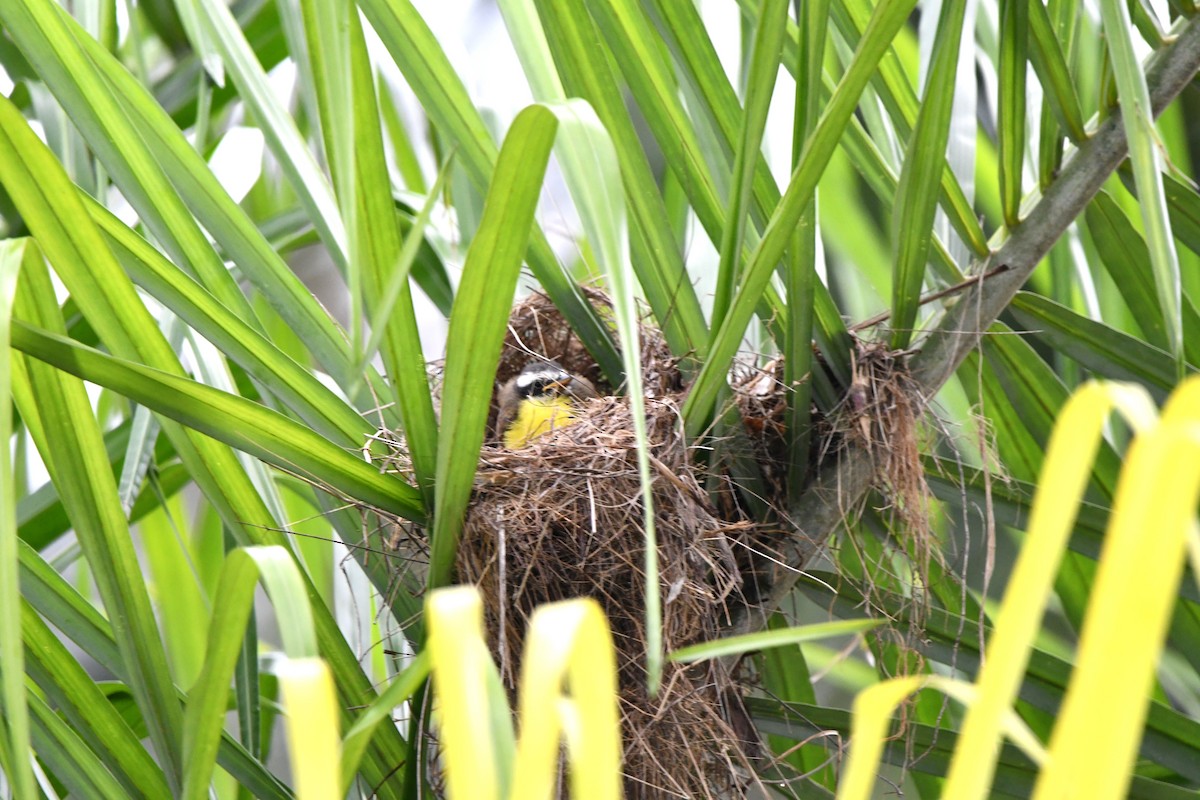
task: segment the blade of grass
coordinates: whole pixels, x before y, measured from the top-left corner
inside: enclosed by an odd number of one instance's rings
[[[116,486],[93,412],[82,381],[28,358],[24,367],[37,409],[21,408],[22,415],[37,414],[43,423],[37,449],[58,489],[97,583],[107,613],[115,622],[114,630],[121,654],[132,676],[131,687],[172,791],[179,789],[182,770],[181,736],[182,712],[172,686],[166,657],[123,511],[117,499]],[[49,274],[43,262],[26,259],[14,309],[18,316],[63,329]]]
[[[535,610],[530,621],[522,667],[519,704],[521,728],[513,772],[512,797],[543,797],[552,792],[556,777],[560,737],[566,746],[571,796],[584,800],[604,800],[621,796],[621,744],[616,662],[611,632],[601,607],[595,599],[584,598],[543,605]],[[569,694],[563,691],[564,684],[569,687]]]
[[[404,240],[395,265],[383,289],[381,299],[374,313],[377,318],[385,321],[390,318],[393,308],[400,302],[408,284],[409,275],[420,251],[425,244],[424,233],[435,205],[439,200],[449,175],[452,159],[446,159],[427,195],[426,201],[405,233]],[[367,363],[374,355],[382,341],[386,326],[374,326],[361,356],[360,369],[366,370]],[[410,296],[404,310],[412,303]]]
[[[841,81],[805,149],[790,184],[745,269],[742,287],[735,298],[728,317],[715,338],[708,358],[695,381],[682,411],[688,436],[694,437],[704,429],[718,392],[726,382],[726,374],[757,305],[791,239],[794,227],[811,201],[818,181],[855,109],[859,98],[891,40],[902,26],[913,6],[913,0],[884,0],[877,7],[849,69]]]
[[[596,46],[599,35],[583,4],[538,5],[543,22],[529,19],[528,3],[512,1],[501,4],[509,29],[522,32],[513,36],[519,52],[539,100],[566,99],[564,90],[589,102],[612,138],[620,163],[633,235],[632,240],[640,284],[674,354],[702,356],[707,339],[707,327],[695,292],[685,268],[681,248],[674,240],[669,225],[669,218],[655,179],[620,90],[618,80],[602,47]],[[543,49],[552,55],[553,63],[546,64]]]
[[[361,279],[350,284],[371,317],[372,340],[382,345],[381,352],[399,410],[416,480],[427,501],[431,501],[437,446],[437,425],[407,273],[423,236],[423,222],[414,225],[403,248],[400,239],[374,89],[373,75],[356,7],[350,2],[302,3],[314,73],[326,149],[349,232],[352,251],[351,275],[361,273]],[[358,352],[359,364],[365,366],[373,351]],[[438,192],[435,187],[426,204],[425,220]],[[354,336],[355,351],[362,349],[357,332]]]
[[[451,579],[458,537],[471,492],[479,451],[482,446],[497,364],[522,258],[527,247],[540,188],[558,125],[555,115],[543,107],[535,106],[523,110],[515,119],[501,150],[479,230],[468,252],[461,283],[451,316],[442,400],[443,425],[439,441],[429,580],[430,588],[446,585]]]
[[[207,34],[221,55],[241,98],[253,112],[272,152],[319,233],[331,256],[344,272],[348,269],[349,256],[346,229],[330,186],[296,127],[295,122],[277,100],[267,81],[267,77],[227,5],[213,0],[194,0]]]
[[[18,320],[13,330],[13,346],[38,359],[91,382],[106,386],[164,415],[227,444],[333,491],[416,521],[425,520],[418,491],[395,476],[387,474],[283,415],[248,400],[184,378],[84,347],[60,336]]]
[[[497,148],[480,115],[457,74],[429,29],[409,0],[363,0],[360,6],[417,95],[423,109],[448,142],[458,147],[459,162],[477,189],[486,191],[494,172]],[[540,227],[535,227],[530,239],[528,260],[536,278],[577,333],[613,385],[619,385],[622,379],[620,358],[607,327],[558,263]]]
[[[907,149],[901,173],[892,220],[892,245],[896,261],[894,269],[890,344],[893,349],[904,349],[911,339],[917,317],[919,297],[924,278],[938,197],[939,165],[943,163],[948,137],[965,9],[965,0],[944,0],[927,76],[924,95]]]
[[[1194,184],[1190,185],[1178,178],[1166,174],[1164,178],[1165,192],[1168,201],[1173,231],[1180,241],[1195,253],[1200,254],[1200,196]],[[1193,279],[1191,288],[1200,288],[1200,279]],[[1193,297],[1200,295],[1197,291],[1192,293]]]
[[[53,704],[70,726],[129,793],[147,797],[165,797],[171,794],[164,775],[135,733],[106,698],[94,681],[40,616],[25,602],[19,602],[17,607],[21,613],[23,631],[30,658],[28,666],[29,677]]]
[[[162,506],[140,522],[139,530],[147,571],[147,580],[151,588],[174,682],[178,685],[191,686],[200,670],[204,657],[204,635],[211,613],[211,602],[201,583],[197,567],[195,550],[190,546],[194,540],[182,499]],[[138,411],[148,417],[154,416],[147,408],[139,407]]]
[[[1022,176],[1026,145],[1026,91],[1027,53],[1030,24],[1030,0],[1000,0],[1000,50],[998,71],[999,95],[999,115],[997,136],[1000,154],[1000,193],[1005,224],[1012,230],[1020,223],[1019,209],[1022,197]]]
[[[207,27],[202,20],[196,3],[192,2],[174,4],[178,19],[195,55],[212,82],[218,86],[225,86],[225,64],[220,51],[212,42]]]
[[[27,256],[39,257],[36,247],[28,247],[25,240],[7,240],[0,243],[0,442],[4,443],[4,451],[0,456],[0,661],[5,666],[1,669],[3,721],[6,776],[15,796],[34,797],[33,774],[30,765],[30,726],[24,678],[24,653],[21,639],[20,598],[17,561],[18,543],[16,481],[11,444],[13,435],[11,362],[16,356],[9,348],[11,312],[22,263]]]
[[[404,187],[410,191],[422,194],[428,194],[427,186],[414,147],[394,98],[382,75],[377,75],[376,80],[377,93],[380,101],[383,122]]]
[[[1167,213],[1162,177],[1162,163],[1146,79],[1140,60],[1135,54],[1130,34],[1131,23],[1128,6],[1119,0],[1100,0],[1100,11],[1117,86],[1122,121],[1128,143],[1150,258],[1150,263],[1169,351],[1175,360],[1177,378],[1182,379],[1186,370],[1181,309],[1181,289],[1178,259]]]
[[[787,0],[769,0],[763,4],[755,29],[745,93],[746,98],[739,141],[734,153],[731,190],[719,246],[719,263],[712,312],[712,330],[718,330],[728,311],[739,276],[739,263],[745,241],[748,213],[767,117],[778,72],[787,19]]]

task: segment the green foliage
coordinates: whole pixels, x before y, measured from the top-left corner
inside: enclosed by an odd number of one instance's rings
[[[841,775],[830,730],[849,735],[848,695],[904,667],[917,682],[954,668],[974,679],[993,634],[993,610],[1016,561],[1054,420],[1073,390],[1091,376],[1134,382],[1162,400],[1200,363],[1200,194],[1188,177],[1197,158],[1195,97],[1172,103],[1200,68],[1200,28],[1188,3],[1148,4],[832,0],[704,5],[668,0],[501,1],[505,31],[538,105],[522,110],[470,92],[471,79],[410,0],[141,1],[119,15],[114,0],[0,2],[0,65],[14,85],[0,110],[0,296],[0,440],[0,768],[12,795],[293,797],[290,775],[276,772],[271,728],[281,675],[293,709],[295,669],[333,682],[338,723],[313,723],[342,738],[340,784],[351,797],[410,798],[429,788],[424,591],[451,582],[458,536],[484,438],[498,354],[523,266],[562,312],[611,384],[640,396],[633,321],[640,300],[689,380],[681,427],[703,454],[709,431],[737,432],[727,407],[730,368],[783,361],[785,506],[770,517],[781,564],[762,593],[770,607],[726,620],[730,641],[702,646],[702,656],[788,642],[753,661],[761,686],[747,708],[783,765],[762,778],[782,793],[828,795]],[[1018,670],[1014,714],[1045,745],[1066,693],[1086,607],[1098,598],[1097,560],[1132,431],[1116,428],[1084,471],[1085,495],[1027,664]],[[1164,608],[1171,625],[1155,684],[1132,693],[1148,704],[1130,796],[1173,796],[1200,789],[1200,637],[1195,583],[1186,578]],[[909,465],[929,489],[926,538],[917,542],[895,493],[899,476],[876,481],[871,462],[892,444],[844,436],[836,453],[814,419],[850,431],[872,351],[911,347],[905,389],[924,416],[913,436],[927,451]],[[916,796],[939,796],[964,716],[929,692],[916,700],[904,741],[883,750],[889,778]],[[266,147],[236,169],[255,179],[248,193],[224,182],[213,149],[251,131]],[[1032,761],[1005,747],[995,769],[995,793],[1028,794],[1038,777]],[[344,294],[314,294],[294,266],[300,246],[310,246]],[[646,568],[650,674],[657,676],[660,583],[651,551]],[[590,274],[617,299],[611,320],[585,301],[576,275]],[[413,530],[430,537],[429,563],[406,564],[395,542]],[[558,219],[550,157],[554,145],[576,218]],[[278,626],[266,626],[249,601],[261,576]],[[843,634],[839,658],[789,627]],[[429,330],[449,324],[445,353],[430,351]],[[291,69],[298,77],[290,97],[275,85]],[[426,362],[445,356],[445,371],[433,382]],[[813,572],[825,552],[841,574]],[[643,481],[661,480],[643,457]],[[783,786],[801,768],[814,778]]]

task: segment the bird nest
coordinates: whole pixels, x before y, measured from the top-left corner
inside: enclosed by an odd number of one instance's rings
[[[717,667],[690,668],[668,665],[663,689],[655,699],[646,695],[645,562],[643,511],[630,409],[623,399],[608,397],[588,402],[580,422],[545,435],[520,451],[488,447],[482,457],[474,500],[466,520],[457,563],[460,580],[478,585],[484,597],[488,626],[505,684],[515,688],[526,623],[537,605],[575,597],[594,597],[606,611],[613,634],[621,686],[627,796],[704,797],[714,776],[729,777],[727,756],[737,739],[721,709],[733,684]],[[716,517],[693,474],[679,436],[677,399],[648,400],[647,421],[653,457],[653,500],[658,541],[659,590],[663,600],[663,642],[668,650],[714,638],[732,600],[737,600],[740,581],[730,539],[744,534],[745,523],[729,524]]]
[[[788,772],[761,744],[741,699],[757,685],[751,667],[717,660],[690,666],[667,663],[657,695],[646,691],[645,529],[632,414],[621,387],[611,386],[563,317],[546,296],[534,294],[514,307],[496,375],[498,388],[533,361],[548,359],[592,382],[601,396],[580,405],[574,424],[551,431],[519,449],[505,448],[497,424],[496,396],[457,555],[456,580],[478,586],[483,597],[489,639],[507,689],[514,698],[527,622],[537,605],[577,597],[593,597],[605,610],[613,633],[618,667],[626,796],[633,798],[743,797],[758,782],[756,772]],[[683,376],[659,331],[645,324],[638,335],[652,466],[652,497],[656,523],[663,648],[668,651],[718,637],[768,609],[758,606],[791,556],[779,549],[792,537],[804,535],[802,523],[789,518],[787,413],[790,393],[780,359],[740,361],[730,373],[731,404],[705,440],[715,446],[688,450],[679,412],[686,393]],[[922,404],[908,378],[902,354],[855,340],[853,380],[841,404],[825,416],[813,410],[809,470],[814,470],[851,445],[865,448],[874,463],[876,496],[911,532],[922,533],[927,492],[921,477],[916,433]],[[428,546],[422,529],[391,519],[388,550],[409,566],[395,571],[396,580],[418,586]],[[402,437],[394,439],[387,470],[412,474]],[[612,306],[602,292],[583,290],[602,322],[612,326]],[[813,365],[829,383],[838,384],[818,351]],[[928,584],[920,562],[918,584]]]
[[[608,615],[617,655],[627,797],[725,797],[751,774],[750,755],[758,750],[734,680],[722,663],[666,666],[661,689],[653,698],[646,692],[645,530],[632,415],[626,398],[606,396],[584,403],[577,422],[540,437],[526,447],[514,450],[499,445],[499,430],[484,447],[457,557],[457,580],[476,585],[483,596],[489,637],[506,687],[515,693],[527,621],[540,604],[578,597],[596,598]],[[682,381],[674,360],[655,330],[641,330],[656,532],[664,646],[667,651],[715,638],[733,606],[744,604],[736,546],[750,531],[749,521],[723,518],[700,485],[703,479],[684,443],[679,414]],[[515,308],[497,382],[516,374],[530,358],[547,357],[595,382],[603,393],[612,391],[556,309],[544,297],[534,296]],[[594,291],[589,297],[603,318],[611,314],[606,298]]]

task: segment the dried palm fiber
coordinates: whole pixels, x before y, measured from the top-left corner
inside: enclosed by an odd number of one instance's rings
[[[483,596],[489,634],[506,687],[515,692],[527,619],[537,605],[574,597],[593,597],[604,607],[613,632],[619,670],[626,795],[633,798],[737,796],[750,768],[749,755],[757,746],[741,711],[740,691],[725,667],[717,663],[689,667],[667,665],[661,692],[653,699],[646,694],[643,512],[631,413],[625,399],[608,396],[586,403],[576,424],[554,431],[515,451],[499,446],[497,430],[482,454],[474,496],[465,521],[457,559],[458,580],[478,585]],[[731,605],[743,603],[734,546],[751,528],[741,519],[723,520],[708,499],[682,436],[679,415],[681,376],[658,332],[645,326],[640,341],[647,390],[646,419],[653,458],[653,488],[663,614],[663,639],[667,651],[716,637]],[[612,391],[556,309],[537,294],[516,307],[496,380],[503,383],[533,358],[550,358],[595,382],[603,393]],[[594,290],[588,295],[603,319],[612,314],[606,298]]]

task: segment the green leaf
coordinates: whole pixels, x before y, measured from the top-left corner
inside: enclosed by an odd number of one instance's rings
[[[364,709],[344,736],[342,748],[342,782],[348,791],[365,749],[376,727],[382,723],[391,723],[394,709],[409,700],[426,679],[430,669],[428,655],[424,651],[416,656],[402,673],[396,676],[371,704]]]
[[[1145,242],[1138,233],[1129,219],[1108,193],[1100,191],[1087,207],[1085,215],[1088,231],[1095,242],[1103,267],[1109,272],[1147,341],[1154,346],[1169,351],[1169,341],[1153,275],[1145,266],[1149,258]],[[1200,315],[1187,297],[1183,299],[1181,309],[1185,335],[1183,345],[1186,358],[1193,363],[1200,363]]]
[[[349,258],[345,227],[329,184],[296,127],[295,122],[278,101],[268,82],[267,77],[227,5],[216,0],[194,0],[207,39],[220,54],[238,90],[240,98],[254,114],[268,144],[320,235],[334,261],[344,268]]]
[[[769,0],[763,4],[757,24],[751,52],[746,88],[746,106],[738,145],[735,150],[730,195],[719,248],[719,262],[712,316],[712,328],[718,330],[728,310],[738,279],[738,269],[746,232],[748,210],[769,108],[779,67],[782,45],[787,25],[787,0]]]
[[[893,46],[882,56],[873,85],[889,114],[898,136],[910,138],[921,108],[913,83],[906,72],[897,51]],[[989,251],[987,240],[975,212],[949,166],[943,159],[940,183],[942,207],[955,230],[975,257],[985,257]],[[840,1],[832,3],[833,21],[851,46],[856,46],[868,24],[870,9],[868,4]]]
[[[72,18],[48,0],[25,0],[0,6],[0,21],[31,61],[144,222],[178,264],[185,265],[219,300],[254,325],[257,319],[243,292],[203,233],[208,230],[224,252],[259,289],[336,380],[349,384],[348,348],[343,334],[237,205],[230,198],[194,148],[141,85],[99,44],[80,30]]]
[[[11,312],[22,263],[26,257],[38,258],[41,254],[24,240],[0,241],[0,439],[5,449],[0,456],[0,663],[5,664],[0,674],[0,706],[3,710],[4,735],[0,750],[4,752],[5,773],[15,796],[34,796],[33,774],[30,765],[30,726],[24,679],[24,659],[21,635],[21,608],[17,561],[18,543],[16,473],[11,443],[13,439],[12,410],[12,360],[16,357],[9,347]]]
[[[1139,193],[1141,215],[1145,230],[1150,264],[1168,349],[1175,361],[1177,378],[1182,379],[1186,371],[1179,264],[1166,207],[1162,176],[1163,167],[1146,78],[1131,39],[1129,7],[1120,0],[1100,0],[1100,12],[1117,86],[1122,120],[1128,142],[1130,159]]]
[[[1011,230],[1020,224],[1020,205],[1022,197],[1022,176],[1026,145],[1026,92],[1027,52],[1030,27],[1030,0],[1000,0],[1000,53],[998,70],[999,96],[999,128],[997,136],[1000,155],[1000,193],[1005,224]]]
[[[1014,316],[1022,325],[1047,342],[1057,351],[1074,358],[1098,376],[1116,380],[1126,380],[1149,385],[1168,391],[1175,386],[1174,363],[1170,355],[1162,350],[1104,324],[1084,317],[1049,299],[1035,294],[1021,292],[1015,296],[1010,308]]]
[[[459,532],[470,496],[479,453],[483,442],[495,376],[516,282],[527,245],[542,180],[558,126],[556,117],[544,107],[532,106],[522,111],[514,121],[499,156],[480,227],[468,253],[450,322],[442,403],[442,428],[439,442],[429,581],[431,589],[448,584],[452,573]]]
[[[891,348],[904,349],[912,338],[932,235],[933,222],[938,200],[939,167],[944,160],[957,75],[958,56],[966,4],[964,0],[945,0],[942,6],[922,103],[907,149],[896,195],[892,225],[892,241],[895,260],[891,320]]]
[[[799,496],[809,477],[812,446],[812,410],[815,384],[813,368],[815,361],[812,343],[818,291],[818,245],[818,222],[821,217],[815,203],[801,218],[788,256],[786,284],[788,304],[787,337],[783,347],[785,385],[792,388],[788,398],[787,434],[790,444],[787,483],[789,493]],[[830,4],[829,0],[804,5],[795,4],[799,27],[794,71],[795,85],[791,167],[796,167],[808,138],[816,127],[823,98],[823,71]],[[803,760],[798,753],[792,760]]]
[[[813,135],[808,142],[787,190],[745,268],[743,282],[726,319],[714,338],[708,357],[694,383],[683,409],[683,415],[688,436],[694,437],[705,428],[719,390],[726,382],[726,375],[757,305],[790,241],[795,226],[812,199],[817,184],[876,66],[913,7],[913,0],[884,0],[877,7],[853,61],[839,85]]]
[[[21,581],[25,599],[51,624],[95,660],[108,666],[116,675],[127,683],[128,674],[107,620],[31,548],[22,544],[20,552]],[[290,800],[291,794],[285,786],[226,733],[222,733],[218,762],[257,797],[279,800]]]
[[[162,771],[141,743],[139,738],[108,700],[94,681],[37,613],[26,603],[18,603],[29,658],[28,671],[31,679],[55,706],[74,730],[129,794],[150,797],[169,797],[170,790]]]
[[[800,645],[770,647],[759,654],[759,667],[766,693],[784,703],[816,703],[809,664]],[[800,748],[793,748],[791,741],[783,737],[767,736],[777,758],[787,761],[798,775],[808,775],[813,782],[832,792],[836,787],[836,775],[828,761],[830,751],[818,741]],[[785,618],[777,612],[767,621],[770,630],[785,629],[787,625]]]
[[[598,115],[615,146],[620,163],[632,233],[635,266],[642,289],[672,351],[678,355],[702,353],[707,341],[707,327],[680,251],[669,228],[667,212],[651,168],[622,95],[615,71],[603,48],[597,46],[599,32],[582,4],[539,5],[545,32],[531,20],[523,2],[502,3],[506,17],[520,17],[520,30],[528,32],[514,38],[532,84],[547,94],[541,100],[565,99],[567,93],[585,99]],[[546,65],[541,47],[551,52],[555,64]],[[518,18],[508,23],[510,30],[518,28]]]
[[[174,266],[151,245],[92,199],[81,197],[87,210],[105,235],[107,242],[133,281],[173,311],[269,390],[316,431],[349,447],[360,447],[373,430],[357,412],[306,369],[282,351],[233,309],[222,303],[194,280]]]
[[[316,85],[326,145],[344,214],[348,222],[353,259],[350,266],[352,303],[365,302],[374,330],[372,339],[383,343],[382,354],[399,408],[407,446],[416,478],[427,500],[431,500],[437,448],[437,425],[407,273],[423,235],[423,223],[415,224],[403,249],[396,224],[390,177],[385,156],[370,62],[357,11],[353,3],[305,3],[306,29],[316,74],[321,78]],[[425,206],[430,210],[440,187],[438,182]],[[373,355],[369,350],[358,354],[362,366]],[[397,288],[389,295],[389,285]]]
[[[1197,192],[1195,186],[1188,186],[1184,182],[1169,175],[1164,175],[1164,187],[1169,206],[1173,231],[1180,241],[1196,253],[1200,253],[1200,196]]]
[[[582,101],[569,101],[550,107],[559,119],[557,142],[559,160],[569,178],[584,227],[607,277],[612,296],[614,318],[622,346],[625,386],[633,420],[643,510],[645,550],[644,577],[647,689],[652,696],[658,691],[662,670],[662,608],[649,444],[645,421],[645,391],[641,358],[639,318],[634,273],[630,259],[629,240],[619,164],[613,143],[593,110]]]
[[[697,137],[696,128],[685,113],[674,78],[664,56],[664,52],[639,4],[630,0],[588,0],[583,4],[588,9],[611,54],[612,61],[624,76],[629,89],[663,153],[665,160],[687,193],[694,210],[713,243],[720,242],[727,217],[721,207],[715,179],[703,156],[704,150]]]
[[[1045,92],[1045,96],[1058,123],[1074,143],[1081,144],[1087,139],[1079,98],[1076,93],[1060,41],[1056,35],[1046,6],[1039,0],[1028,0],[1028,30],[1033,46],[1027,54]],[[1060,7],[1066,3],[1057,3]]]
[[[182,377],[109,356],[20,321],[14,328],[13,347],[74,375],[109,388],[187,426],[333,491],[418,522],[425,518],[418,491],[393,475],[386,474],[294,421],[253,402]]]
[[[859,619],[773,629],[756,633],[734,636],[681,648],[670,653],[670,660],[680,663],[689,663],[732,655],[738,655],[759,650],[860,633],[879,627],[882,623],[878,620],[863,620]]]
[[[409,0],[363,0],[360,6],[419,99],[424,110],[442,135],[458,148],[457,154],[473,185],[481,191],[488,189],[496,163],[497,149],[479,113],[442,49]],[[535,228],[530,239],[528,259],[535,276],[614,385],[621,383],[621,360],[605,324],[558,264],[540,228]]]
[[[725,159],[731,159],[741,132],[743,112],[738,96],[712,43],[695,4],[654,0],[650,13],[675,59],[675,67],[685,87],[689,87],[688,104],[698,127],[711,120],[711,134]],[[845,322],[827,287],[822,282],[815,282],[813,303],[816,338],[833,373],[846,383],[850,381],[848,346]],[[759,152],[753,185],[754,204],[750,207],[751,216],[761,227],[780,203],[780,192],[765,160]],[[764,293],[766,310],[783,318],[784,308],[770,285]],[[793,69],[792,37],[785,38],[785,65]],[[742,13],[748,24],[753,24],[759,8],[743,6]],[[784,333],[776,327],[771,332],[782,341]],[[711,234],[712,241],[719,246],[720,234]],[[743,248],[738,257],[745,260],[749,252]]]
[[[69,725],[56,715],[53,709],[39,696],[31,694],[29,704],[32,715],[34,747],[47,772],[65,785],[73,795],[99,798],[103,800],[123,800],[129,797],[129,793],[104,766],[91,748],[87,746]]]
[[[130,686],[141,710],[171,789],[180,785],[182,764],[180,736],[183,713],[174,694],[163,648],[139,564],[132,543],[101,436],[82,382],[36,361],[24,359],[19,371],[21,382],[28,381],[28,390],[15,393],[23,416],[37,418],[40,436],[35,440],[44,463],[59,492],[93,573],[108,616],[116,622],[115,632],[121,655],[131,674]],[[15,308],[19,316],[61,329],[62,323],[46,266],[31,258],[25,262]],[[18,335],[13,335],[13,345],[18,347]],[[25,326],[14,326],[14,334]]]
[[[233,550],[225,559],[208,630],[207,656],[200,676],[189,694],[184,731],[185,772],[182,796],[191,800],[207,797],[224,721],[229,687],[253,605],[255,589],[260,578],[268,592],[280,623],[284,649],[290,658],[312,657],[316,652],[316,640],[308,597],[296,565],[285,548],[273,546]]]

